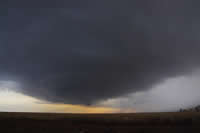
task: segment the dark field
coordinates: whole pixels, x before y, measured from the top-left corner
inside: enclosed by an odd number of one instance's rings
[[[182,113],[148,113],[126,114],[61,114],[39,113],[0,113],[0,133],[60,133],[200,133],[200,113],[192,113],[184,112]]]

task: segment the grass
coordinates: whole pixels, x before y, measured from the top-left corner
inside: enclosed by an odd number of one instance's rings
[[[10,113],[2,112],[0,115],[0,126],[1,124],[0,132],[21,132],[19,133],[28,132],[32,132],[43,133],[47,132],[50,133],[54,132],[61,133],[77,133],[82,132],[79,130],[84,130],[90,133],[104,133],[109,132],[136,133],[149,132],[147,133],[166,132],[174,133],[179,132],[183,133],[186,132],[195,132],[200,133],[200,113],[189,112],[165,113],[144,113],[122,114],[63,114],[41,113]]]

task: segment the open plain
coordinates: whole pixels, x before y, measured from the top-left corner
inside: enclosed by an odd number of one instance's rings
[[[42,113],[10,113],[2,112],[0,115],[0,132],[3,133],[200,133],[200,113],[181,112],[175,113],[144,113],[122,114],[64,114]]]

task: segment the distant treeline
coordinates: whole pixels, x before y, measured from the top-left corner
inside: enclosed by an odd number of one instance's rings
[[[185,109],[180,109],[180,112],[200,112],[200,105],[193,108]]]

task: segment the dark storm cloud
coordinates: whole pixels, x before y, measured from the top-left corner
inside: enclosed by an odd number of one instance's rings
[[[85,1],[81,0],[75,1],[70,0],[66,1],[61,0],[53,1],[24,0],[19,2],[15,1],[9,1],[1,2],[4,7],[1,9],[0,26],[1,30],[0,43],[0,72],[2,80],[16,80],[22,84],[22,93],[55,102],[62,102],[76,104],[84,104],[93,103],[98,101],[123,95],[132,92],[144,91],[149,89],[154,85],[170,77],[178,76],[186,73],[198,68],[199,64],[200,50],[199,40],[200,30],[200,10],[198,6],[200,3],[195,1],[179,0],[168,1],[164,0],[133,0],[129,1],[119,0],[89,0]]]

